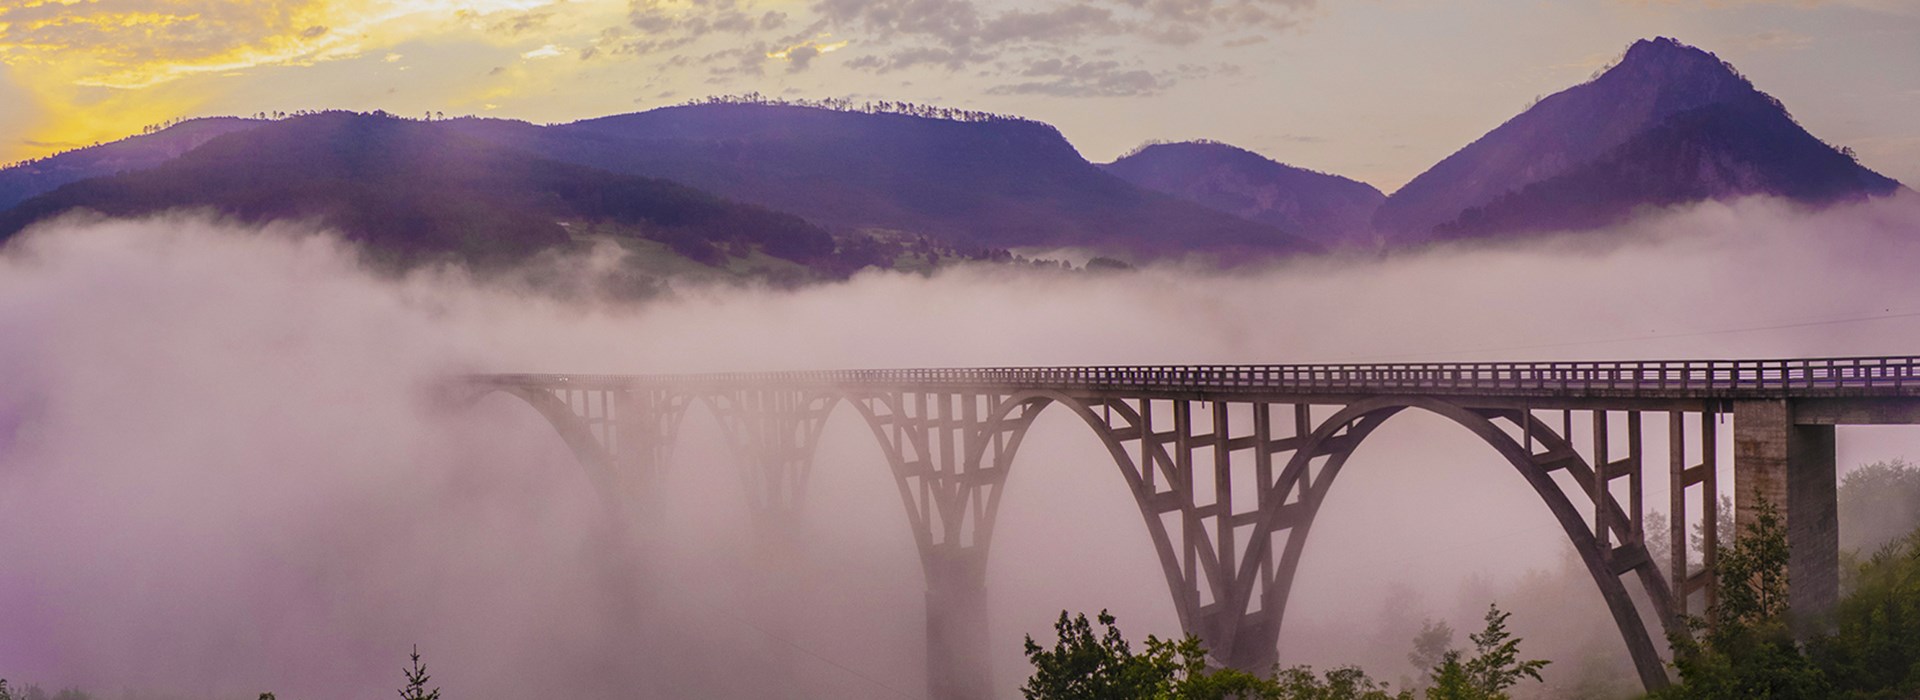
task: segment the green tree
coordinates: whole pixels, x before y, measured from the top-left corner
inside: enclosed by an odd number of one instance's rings
[[[1306,666],[1282,669],[1265,678],[1237,669],[1208,669],[1204,646],[1192,635],[1177,641],[1148,636],[1143,650],[1137,654],[1116,626],[1114,617],[1103,609],[1096,618],[1103,629],[1097,634],[1085,616],[1063,612],[1055,625],[1057,643],[1049,650],[1026,638],[1025,652],[1035,671],[1021,690],[1027,700],[1410,700],[1411,693],[1393,694],[1385,684],[1375,682],[1359,669],[1345,666],[1319,675]]]
[[[1715,538],[1720,550],[1724,551],[1733,544],[1736,532],[1735,522],[1736,506],[1731,497],[1726,495],[1720,495],[1718,501],[1715,520]],[[1706,521],[1702,521],[1694,524],[1689,537],[1690,552],[1697,554],[1704,551]]]
[[[416,644],[410,653],[411,667],[403,670],[407,683],[399,692],[403,700],[439,700],[441,691],[437,688],[428,690],[426,686],[430,679],[425,666],[422,662]]]
[[[1920,530],[1916,530],[1880,549],[1854,570],[1852,591],[1837,605],[1834,633],[1811,642],[1808,651],[1834,688],[1836,698],[1920,698]]]
[[[1374,681],[1361,669],[1351,666],[1336,668],[1317,676],[1309,666],[1297,666],[1277,670],[1272,679],[1272,688],[1268,694],[1251,696],[1279,700],[1413,700],[1413,692],[1404,690],[1394,694],[1387,684]]]
[[[1468,635],[1475,646],[1475,656],[1466,659],[1459,650],[1447,650],[1443,655],[1439,665],[1430,672],[1432,683],[1426,693],[1427,700],[1506,700],[1510,697],[1507,692],[1523,678],[1542,679],[1540,671],[1550,663],[1545,660],[1521,660],[1519,652],[1520,638],[1514,637],[1505,626],[1511,614],[1498,609],[1497,605],[1490,605],[1485,618],[1486,626],[1481,632]]]
[[[1717,604],[1707,612],[1707,619],[1691,621],[1695,636],[1679,635],[1672,639],[1680,682],[1658,697],[1712,700],[1743,700],[1757,698],[1826,698],[1831,694],[1826,678],[1796,643],[1788,626],[1787,545],[1785,526],[1775,505],[1761,498],[1754,520],[1721,553],[1715,565]]]
[[[1441,667],[1452,648],[1454,632],[1449,623],[1429,619],[1423,622],[1421,631],[1413,638],[1413,649],[1408,655],[1409,662],[1431,680],[1433,675]]]
[[[1920,466],[1902,459],[1864,464],[1848,472],[1838,487],[1837,498],[1841,521],[1840,544],[1842,551],[1868,555],[1895,541],[1902,540],[1906,534],[1920,527]]]
[[[1024,640],[1025,653],[1035,670],[1021,691],[1027,700],[1095,700],[1105,698],[1150,698],[1163,696],[1170,692],[1175,676],[1182,667],[1176,658],[1178,649],[1167,649],[1155,636],[1147,638],[1148,653],[1137,656],[1115,624],[1116,619],[1103,609],[1097,617],[1105,632],[1096,635],[1084,613],[1070,617],[1064,609],[1054,627],[1058,640],[1051,650],[1043,649],[1029,636]]]

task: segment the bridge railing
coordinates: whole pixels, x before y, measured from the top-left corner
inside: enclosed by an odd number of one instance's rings
[[[629,376],[587,375],[485,375],[491,382],[587,385],[647,383],[892,385],[896,384],[1049,388],[1159,390],[1279,391],[1309,393],[1373,393],[1385,391],[1664,394],[1716,394],[1750,392],[1851,391],[1920,394],[1920,357],[1857,357],[1843,358],[1586,362],[1325,364],[1281,365],[1158,365],[894,369],[757,372]]]

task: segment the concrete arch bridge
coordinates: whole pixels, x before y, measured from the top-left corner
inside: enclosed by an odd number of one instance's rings
[[[1102,442],[1139,506],[1184,630],[1201,638],[1219,663],[1263,672],[1274,660],[1291,587],[1313,522],[1349,455],[1389,418],[1407,412],[1428,412],[1450,420],[1487,443],[1531,486],[1579,554],[1619,628],[1642,682],[1651,690],[1669,683],[1656,640],[1708,603],[1716,545],[1716,465],[1731,451],[1738,522],[1751,517],[1759,497],[1780,505],[1789,530],[1791,605],[1810,620],[1831,608],[1838,594],[1835,425],[1920,423],[1920,357],[1732,361],[974,368],[616,376],[504,374],[467,376],[459,384],[472,398],[501,391],[526,401],[552,424],[603,497],[614,503],[662,469],[688,406],[703,402],[719,420],[740,468],[756,525],[779,528],[801,503],[817,443],[828,415],[842,405],[858,413],[883,451],[914,532],[926,578],[929,695],[942,699],[991,697],[985,625],[986,564],[1002,489],[1027,430],[1043,410],[1071,412]],[[1669,531],[1646,533],[1644,491],[1658,479],[1667,480]],[[1697,516],[1705,525],[1704,551],[1691,551],[1686,526]],[[1667,538],[1669,561],[1653,561],[1647,538]],[[1715,424],[1731,417],[1732,445],[1721,444]],[[1663,456],[1644,453],[1649,434],[1666,446]]]

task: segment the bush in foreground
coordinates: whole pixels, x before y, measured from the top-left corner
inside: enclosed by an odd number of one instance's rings
[[[1266,677],[1235,669],[1207,667],[1204,645],[1193,635],[1177,641],[1148,636],[1143,650],[1137,654],[1116,626],[1114,617],[1104,610],[1096,617],[1103,630],[1097,635],[1086,616],[1062,612],[1055,626],[1057,642],[1048,650],[1027,637],[1024,650],[1035,671],[1021,690],[1026,700],[1415,700],[1412,690],[1395,691],[1355,667],[1341,667],[1320,674],[1305,666],[1275,669]],[[1445,651],[1431,674],[1436,683],[1424,695],[1429,700],[1506,700],[1506,691],[1526,676],[1538,680],[1546,661],[1519,658],[1519,638],[1513,638],[1504,626],[1509,615],[1490,605],[1486,630],[1470,636],[1476,647],[1472,658],[1456,650]]]

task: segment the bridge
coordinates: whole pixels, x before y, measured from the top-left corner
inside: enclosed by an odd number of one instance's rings
[[[1044,367],[866,370],[616,376],[532,374],[470,375],[460,383],[470,399],[501,391],[524,400],[549,421],[615,511],[664,467],[687,409],[700,403],[718,419],[741,471],[756,526],[780,529],[801,506],[816,446],[828,416],[843,404],[860,414],[884,454],[913,528],[926,580],[929,695],[939,699],[992,697],[986,649],[986,563],[1003,486],[1023,438],[1039,413],[1053,408],[1077,416],[1103,444],[1139,506],[1184,630],[1201,638],[1217,663],[1263,672],[1274,662],[1288,599],[1310,529],[1345,461],[1389,418],[1411,410],[1445,417],[1483,440],[1529,484],[1572,544],[1612,614],[1643,684],[1651,690],[1670,683],[1649,618],[1665,632],[1686,634],[1684,617],[1712,606],[1720,462],[1731,452],[1737,524],[1751,519],[1762,499],[1781,508],[1790,541],[1790,604],[1798,619],[1816,625],[1838,598],[1835,425],[1920,424],[1920,356],[1732,361]],[[1647,485],[1666,478],[1668,497],[1667,561],[1654,561],[1645,527]],[[1685,529],[1695,516],[1706,530],[1700,547],[1692,549]],[[1731,446],[1716,427],[1731,418]],[[1647,442],[1665,444],[1665,455],[1647,454]]]

